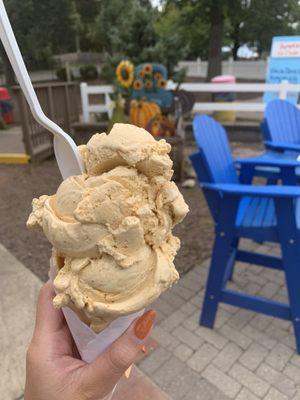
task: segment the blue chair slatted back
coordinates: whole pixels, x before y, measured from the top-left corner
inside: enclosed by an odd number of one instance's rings
[[[274,142],[282,142],[292,144],[300,144],[300,111],[295,105],[290,102],[285,100],[276,99],[269,102],[266,107],[265,114],[265,120],[264,131],[266,140],[270,140]]]
[[[262,122],[260,124],[260,129],[263,135],[263,140],[266,141],[272,141],[272,140],[268,126],[266,118],[263,118]]]
[[[204,161],[203,165],[206,165],[206,174],[207,178],[206,182],[211,183],[238,183],[238,177],[234,166],[230,148],[225,130],[219,123],[212,118],[206,115],[196,116],[193,121],[193,128],[195,140]]]
[[[204,115],[202,116],[196,116],[193,121],[193,129],[194,135],[199,151],[193,154],[190,158],[197,175],[199,183],[238,183],[238,177],[234,166],[230,148],[225,130],[219,123],[209,116]],[[204,190],[204,193],[209,209],[216,223],[218,219],[219,208],[221,199],[219,194],[208,190]]]

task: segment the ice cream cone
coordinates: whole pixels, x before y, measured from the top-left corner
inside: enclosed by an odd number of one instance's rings
[[[137,312],[126,316],[117,318],[113,321],[103,330],[97,334],[86,324],[82,321],[76,313],[69,308],[63,306],[62,310],[81,357],[85,361],[90,363],[106,350],[129,326],[133,321],[143,314],[144,309]],[[58,270],[57,259],[54,251],[50,261],[50,267],[49,276],[52,281],[54,280]]]

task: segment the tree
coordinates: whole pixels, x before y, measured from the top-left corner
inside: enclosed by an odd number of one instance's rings
[[[33,15],[33,4],[32,0],[29,0],[25,2],[20,2],[17,0],[7,0],[5,3],[6,9],[13,29],[18,43],[21,49],[24,58],[26,59],[26,57],[31,51],[30,41],[28,37],[31,23],[32,25],[33,23],[32,19]],[[1,55],[6,82],[7,87],[10,87],[17,82],[15,82],[15,76],[8,58],[1,43]]]
[[[77,12],[80,16],[80,20],[79,41],[79,46],[80,50],[85,51],[89,51],[94,50],[93,44],[90,35],[90,28],[92,24],[94,24],[96,16],[97,16],[101,7],[101,0],[75,0],[75,3]]]
[[[212,0],[209,8],[210,22],[210,35],[208,51],[208,60],[207,79],[208,81],[215,76],[222,74],[222,49],[224,21],[224,16],[225,12],[224,7],[224,1],[220,0]]]
[[[228,36],[230,40],[230,43],[232,47],[232,56],[234,60],[238,59],[237,52],[238,54],[238,50],[242,43],[241,31],[243,26],[247,21],[250,17],[249,12],[249,5],[252,3],[248,0],[231,0],[231,6],[227,8],[227,27],[226,31]]]
[[[184,58],[188,55],[189,49],[188,45],[186,43],[182,29],[181,19],[182,17],[180,10],[176,7],[172,6],[160,14],[154,25],[155,31],[157,35],[157,40],[154,51],[154,57],[160,62],[167,66],[169,73],[171,73],[179,60]]]
[[[251,0],[247,13],[247,18],[242,22],[241,33],[241,38],[244,43],[249,43],[256,46],[260,55],[265,51],[269,51],[271,42],[273,36],[290,35],[300,34],[299,24],[300,10],[300,3],[296,0],[264,0],[263,2],[259,0]]]
[[[210,40],[208,62],[208,79],[221,72],[221,62],[222,56],[221,49],[226,39],[226,35],[230,38],[230,42],[232,49],[233,58],[237,60],[237,52],[240,45],[246,43],[257,47],[259,54],[262,55],[263,51],[269,51],[271,44],[272,36],[291,35],[299,33],[300,3],[296,0],[226,0],[222,1],[218,0],[207,1],[210,9]]]
[[[209,26],[207,15],[207,10],[203,7],[204,1],[202,0],[197,1],[185,0],[169,0],[163,3],[163,8],[155,24],[155,29],[158,37],[156,47],[157,52],[156,56],[160,56],[160,60],[166,64],[171,72],[180,59],[188,58],[189,59],[194,59],[198,57],[207,58],[207,51],[209,36],[208,30]]]
[[[76,38],[80,28],[80,17],[76,10],[76,8],[74,0],[62,0],[58,1],[44,0],[33,0],[34,12],[33,16],[34,20],[34,24],[30,26],[31,46],[33,52],[32,62],[38,66],[46,63],[49,61],[52,54],[59,54],[67,52],[71,52],[76,50]]]
[[[102,0],[99,12],[90,28],[90,36],[95,49],[104,53],[106,57],[106,63],[102,69],[102,76],[107,80],[113,79],[113,71],[119,61],[123,58],[128,58],[135,64],[148,61],[161,61],[160,52],[160,47],[157,47],[157,34],[155,30],[155,22],[158,16],[158,11],[153,8],[149,0],[128,0],[124,8],[124,0]]]
[[[76,35],[79,29],[80,23],[80,19],[73,0],[60,0],[59,2],[48,0],[26,0],[22,1],[16,0],[6,0],[5,4],[11,24],[23,56],[28,68],[32,69],[39,68],[44,68],[50,65],[51,61],[51,56],[56,53],[60,53],[68,51],[74,51],[76,48]],[[7,59],[2,52],[2,57],[7,80],[10,85],[12,73]]]
[[[200,56],[202,58],[207,58],[207,52],[209,40],[209,19],[208,10],[205,0],[169,0],[164,3],[164,7],[160,17],[160,21],[161,25],[169,25],[169,29],[163,28],[163,30],[170,36],[174,35],[178,36],[178,44],[177,48],[180,52],[182,45],[187,58],[194,59]]]
[[[120,47],[119,51],[121,51],[131,59],[135,63],[150,61],[154,61],[155,54],[154,50],[157,40],[157,36],[154,27],[154,22],[157,16],[157,12],[152,7],[150,2],[146,0],[141,0],[133,2],[133,8],[131,9],[125,30],[121,36],[122,43],[122,50]]]
[[[118,53],[122,56],[126,56],[133,61],[145,61],[155,45],[156,41],[156,36],[153,25],[157,11],[152,8],[150,1],[146,0],[128,0],[124,8],[124,0],[102,0],[99,12],[90,28],[90,36],[96,50],[102,51],[111,56]]]
[[[169,32],[169,35],[179,35],[178,43],[182,42],[185,49],[187,57],[196,59],[195,58],[199,57],[208,59],[208,70],[207,79],[221,73],[223,34],[224,28],[225,12],[228,0],[167,0],[163,2],[166,15],[171,12],[173,8],[177,9],[179,14],[176,29],[173,28],[173,32]]]
[[[90,29],[89,36],[93,44],[94,49],[112,55],[116,52],[122,50],[122,40],[123,34],[128,27],[128,21],[130,20],[133,7],[134,0],[128,0],[126,3],[126,7],[124,7],[124,2],[121,0],[102,0],[100,9],[95,19],[93,24],[91,24]]]

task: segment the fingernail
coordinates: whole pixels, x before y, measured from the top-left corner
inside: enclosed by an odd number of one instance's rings
[[[143,340],[149,333],[154,323],[156,316],[156,312],[153,310],[149,310],[138,319],[135,325],[134,332],[137,338],[141,340]]]
[[[141,351],[144,353],[148,352],[147,351],[147,349],[145,345],[144,344],[141,348]]]

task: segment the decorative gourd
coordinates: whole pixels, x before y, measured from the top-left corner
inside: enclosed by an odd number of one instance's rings
[[[141,100],[137,101],[138,100],[132,100],[130,103],[130,116],[129,114],[130,123],[139,127],[145,128],[148,122],[156,116],[161,115],[161,111],[159,106],[155,103]]]
[[[146,127],[146,130],[156,137],[158,136],[163,137],[170,137],[175,135],[176,131],[176,124],[175,119],[170,116],[160,115],[158,115],[149,121]]]

